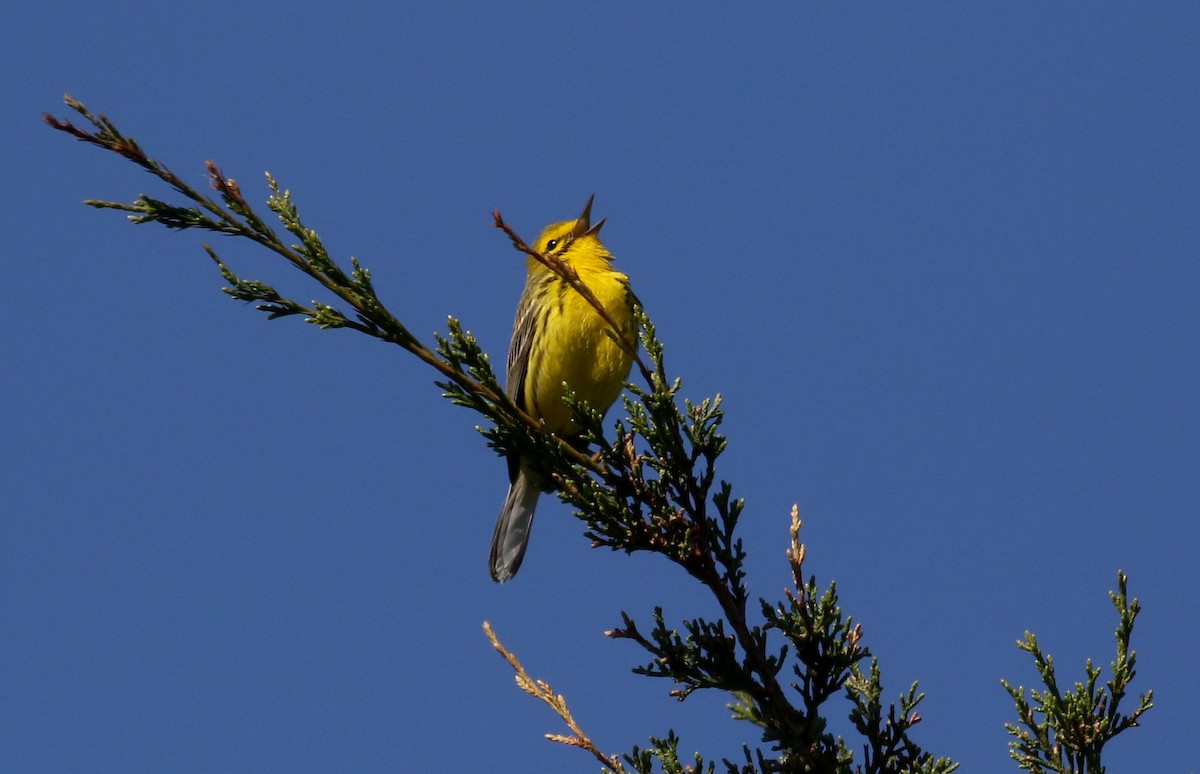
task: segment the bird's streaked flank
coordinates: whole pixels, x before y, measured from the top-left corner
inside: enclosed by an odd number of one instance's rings
[[[616,332],[583,296],[546,265],[530,256],[526,284],[517,309],[507,363],[506,394],[524,412],[542,421],[545,430],[570,441],[580,431],[563,399],[566,386],[594,409],[605,412],[618,397],[632,367],[632,354],[618,343]],[[591,198],[579,218],[548,225],[532,247],[541,254],[554,257],[571,267],[608,313],[628,342],[636,341],[636,326],[633,313],[634,298],[626,275],[611,268],[613,257],[598,236],[603,220],[593,226],[590,222]],[[511,454],[508,460],[510,487],[494,529],[489,561],[492,578],[499,583],[513,578],[523,560],[542,481],[527,459]]]

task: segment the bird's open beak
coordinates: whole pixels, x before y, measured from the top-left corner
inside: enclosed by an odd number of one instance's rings
[[[603,219],[594,226],[591,226],[590,221],[591,210],[594,199],[594,193],[588,200],[581,214],[576,221],[572,231],[572,237],[576,239],[586,235],[595,235],[599,233],[600,229],[606,221]]]

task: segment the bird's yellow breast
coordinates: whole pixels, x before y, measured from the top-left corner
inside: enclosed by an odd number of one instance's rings
[[[531,350],[528,375],[525,384],[525,404],[535,415],[543,419],[548,430],[564,436],[574,435],[578,430],[563,399],[565,384],[594,409],[605,412],[618,397],[629,374],[632,358],[616,341],[611,327],[583,296],[543,266],[531,267],[530,282],[544,281],[544,328]],[[628,277],[612,268],[611,257],[597,237],[586,237],[575,242],[562,259],[572,266],[617,324],[630,344],[637,340]]]

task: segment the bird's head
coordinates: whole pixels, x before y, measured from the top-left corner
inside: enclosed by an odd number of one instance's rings
[[[594,198],[594,194],[588,200],[579,217],[547,226],[533,245],[536,250],[544,255],[554,255],[567,262],[583,256],[601,258],[611,261],[612,257],[599,238],[599,232],[606,220],[601,220],[594,225],[591,224],[591,210]],[[531,259],[531,267],[537,262]]]

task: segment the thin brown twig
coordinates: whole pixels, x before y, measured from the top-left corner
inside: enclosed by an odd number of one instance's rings
[[[516,681],[521,690],[549,705],[572,732],[571,736],[549,733],[545,735],[548,740],[581,748],[589,752],[606,768],[616,774],[625,774],[625,769],[616,755],[605,755],[583,731],[571,713],[563,696],[555,693],[548,683],[531,678],[515,655],[504,647],[500,642],[489,622],[485,621],[483,627],[486,635],[493,646],[510,665],[514,669]]]
[[[440,359],[380,305],[369,305],[333,279],[315,268],[300,254],[282,241],[276,232],[255,216],[260,232],[248,226],[211,198],[194,189],[169,169],[147,155],[133,139],[125,136],[103,114],[97,115],[69,95],[64,95],[64,102],[102,131],[94,132],[77,127],[68,119],[60,119],[48,113],[42,117],[46,124],[79,140],[113,152],[132,161],[166,183],[179,193],[198,204],[235,233],[279,254],[295,267],[317,281],[330,292],[378,326],[378,333],[352,327],[403,348],[434,368],[445,377],[494,404],[504,405],[510,413],[531,428],[544,432],[541,422],[518,407],[502,392],[497,393]],[[204,166],[212,188],[227,196],[247,211],[251,210],[235,180],[224,177],[215,162],[207,161]],[[576,463],[605,478],[612,477],[608,469],[564,440],[558,439],[561,445]],[[114,203],[88,200],[91,205],[110,205]],[[131,209],[127,204],[122,209]]]

